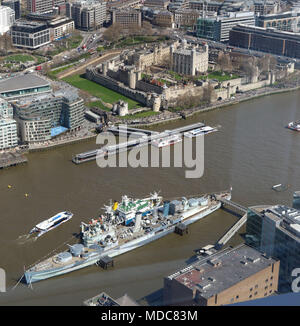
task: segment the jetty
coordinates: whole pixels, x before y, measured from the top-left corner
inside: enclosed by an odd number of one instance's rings
[[[205,126],[205,124],[201,122],[180,127],[172,130],[166,130],[162,132],[156,132],[134,128],[127,127],[127,125],[113,126],[107,129],[108,132],[112,132],[114,135],[123,136],[134,138],[134,139],[119,143],[117,145],[107,146],[97,149],[75,155],[72,159],[72,163],[78,164],[93,160],[94,160],[98,157],[105,157],[129,150],[135,147],[141,147],[149,144],[153,141],[159,139],[163,139],[169,137],[173,135],[184,134],[185,132],[193,130]]]
[[[0,169],[2,169],[14,166],[28,162],[28,160],[24,154],[23,153],[15,152],[3,152],[5,153],[0,153]]]

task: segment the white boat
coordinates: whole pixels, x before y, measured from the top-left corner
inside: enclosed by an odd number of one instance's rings
[[[198,136],[207,134],[212,132],[217,131],[217,128],[215,128],[208,126],[204,126],[184,133],[184,136],[190,138],[196,137]]]
[[[69,220],[73,217],[73,214],[70,212],[64,211],[66,212],[61,212],[50,218],[36,225],[28,234],[37,233],[37,237],[39,237],[49,231],[57,227],[63,223],[67,222]]]
[[[180,135],[173,135],[165,137],[155,140],[152,141],[151,144],[159,148],[167,146],[173,145],[182,141],[182,139]]]

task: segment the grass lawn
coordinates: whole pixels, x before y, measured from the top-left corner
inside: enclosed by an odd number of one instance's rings
[[[123,117],[119,117],[119,118],[124,119],[131,119],[142,118],[151,116],[159,114],[161,112],[155,112],[151,110],[152,111],[148,111],[137,113],[133,115],[127,115]]]
[[[237,75],[232,74],[232,76],[229,75],[231,74],[226,73],[225,72],[223,76],[221,71],[215,71],[208,74],[208,79],[215,79],[219,81],[220,82],[237,78],[239,78],[239,76]]]
[[[64,78],[63,79],[63,80],[71,85],[80,89],[87,92],[93,96],[101,98],[104,102],[113,104],[114,103],[121,99],[129,103],[128,104],[129,109],[143,106],[141,104],[133,100],[118,93],[107,88],[92,81],[86,79],[81,75],[74,75]]]
[[[89,107],[97,107],[103,110],[107,111],[111,111],[112,110],[108,108],[104,105],[103,105],[101,101],[94,101],[92,102],[88,102],[86,105]]]
[[[15,62],[23,62],[21,63],[25,62],[30,61],[35,61],[35,58],[33,56],[25,54],[17,54],[15,55],[10,55],[4,58],[4,60]]]

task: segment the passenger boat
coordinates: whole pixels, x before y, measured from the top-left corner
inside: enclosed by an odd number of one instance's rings
[[[157,139],[158,140],[154,140],[150,143],[156,147],[160,148],[163,147],[173,145],[182,141],[182,139],[180,135],[173,135],[169,136]]]
[[[300,131],[300,120],[297,121],[293,122],[290,122],[287,127],[288,128],[292,130],[299,131]]]
[[[61,212],[50,218],[36,225],[28,234],[32,234],[37,233],[37,237],[41,236],[47,232],[55,228],[71,219],[74,215],[70,212],[64,211],[66,212]]]
[[[184,133],[184,136],[189,138],[198,137],[198,136],[207,134],[213,132],[217,131],[217,128],[215,128],[208,126],[203,126],[205,127],[198,128]]]

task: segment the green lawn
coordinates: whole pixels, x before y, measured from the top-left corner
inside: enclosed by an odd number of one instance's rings
[[[92,81],[86,79],[81,75],[74,75],[64,78],[63,79],[63,80],[71,85],[80,89],[87,92],[93,96],[101,98],[104,102],[113,104],[119,100],[123,100],[129,103],[128,104],[129,109],[143,106],[141,104],[129,98],[109,89]]]
[[[18,54],[14,55],[10,55],[4,58],[4,60],[15,62],[20,62],[35,61],[35,58],[33,56],[24,54]]]
[[[112,110],[108,108],[104,105],[103,105],[101,101],[95,101],[91,102],[88,102],[87,105],[89,107],[96,107],[106,111],[110,111]]]
[[[161,112],[147,111],[143,111],[145,112],[140,112],[133,115],[127,115],[123,117],[119,117],[119,118],[124,119],[131,119],[142,118],[151,116],[159,114]]]
[[[237,78],[239,78],[239,76],[237,75],[232,74],[232,76],[231,77],[229,73],[224,73],[224,75],[223,76],[221,71],[215,71],[208,74],[208,79],[216,79],[220,82]]]

